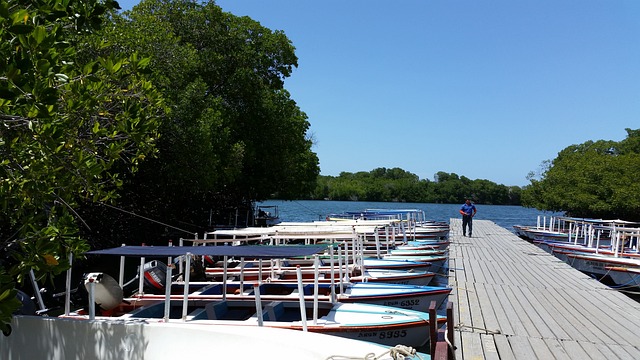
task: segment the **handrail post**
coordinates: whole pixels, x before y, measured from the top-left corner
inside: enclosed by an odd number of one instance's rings
[[[436,305],[436,301],[431,301],[429,308],[429,316],[430,338],[430,355],[432,358],[435,356],[435,352],[437,340],[437,320]]]
[[[454,331],[454,327],[453,306],[453,302],[449,301],[447,305],[446,313],[447,321],[447,336],[448,342],[451,346],[448,346],[449,351],[448,352],[448,359],[455,359],[455,354]]]

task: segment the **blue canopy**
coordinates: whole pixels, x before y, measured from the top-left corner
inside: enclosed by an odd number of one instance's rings
[[[146,256],[172,257],[184,255],[188,253],[195,255],[226,256],[264,259],[279,258],[287,258],[299,256],[307,256],[323,252],[329,245],[281,245],[277,246],[259,245],[248,245],[244,246],[124,246],[107,249],[89,251],[85,254],[96,255],[110,255],[148,257]]]

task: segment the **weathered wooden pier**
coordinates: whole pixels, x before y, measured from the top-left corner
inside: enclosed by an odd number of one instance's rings
[[[640,359],[640,303],[617,291],[613,290],[580,272],[530,243],[490,221],[474,219],[473,238],[462,237],[461,219],[450,219],[449,284],[453,289],[449,299],[453,302],[454,314],[455,359]]]

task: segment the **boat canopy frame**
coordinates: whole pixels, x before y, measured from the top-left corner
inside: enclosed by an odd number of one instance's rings
[[[279,245],[275,246],[267,245],[222,246],[124,246],[100,250],[95,250],[86,252],[87,255],[108,255],[146,257],[158,256],[161,257],[172,257],[183,256],[189,254],[198,256],[202,255],[252,258],[261,259],[268,259],[285,258],[301,256],[308,256],[320,253],[326,250],[329,244],[320,244],[316,245]]]

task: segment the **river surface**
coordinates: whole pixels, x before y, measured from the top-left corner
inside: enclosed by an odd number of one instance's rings
[[[419,209],[425,212],[427,220],[443,221],[448,222],[452,218],[460,217],[458,211],[462,204],[401,203],[385,202],[334,201],[310,200],[296,200],[292,201],[271,200],[260,203],[260,205],[277,205],[278,207],[281,221],[294,222],[304,222],[320,220],[324,220],[328,214],[356,211],[361,211],[365,209]],[[513,225],[535,225],[539,215],[548,217],[561,215],[560,213],[546,212],[519,206],[493,205],[484,205],[476,204],[477,212],[475,219],[482,220],[490,220],[509,231],[513,231]]]

